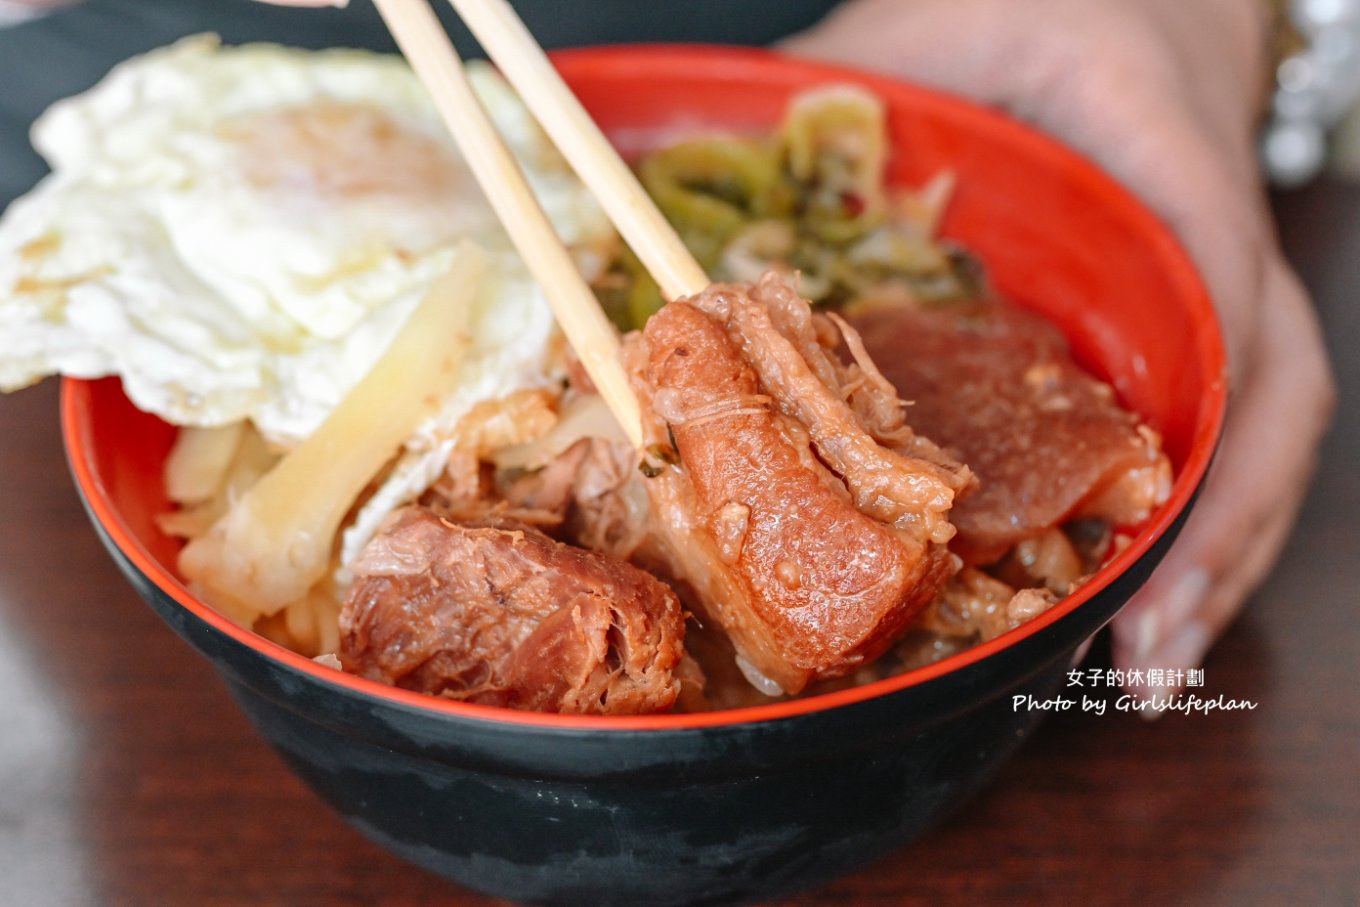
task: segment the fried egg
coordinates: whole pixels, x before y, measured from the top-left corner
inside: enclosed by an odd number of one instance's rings
[[[33,140],[53,173],[0,217],[0,389],[13,389],[58,372],[81,377],[119,375],[133,403],[177,425],[213,426],[249,418],[271,442],[286,448],[305,438],[372,365],[427,289],[448,270],[458,241],[472,239],[485,250],[492,267],[493,302],[474,317],[474,336],[458,389],[412,445],[434,452],[441,432],[477,403],[551,380],[546,363],[560,342],[546,302],[516,255],[413,73],[397,58],[350,50],[311,52],[266,45],[226,47],[202,35],[130,60],[87,93],[58,103],[35,124]],[[551,148],[514,95],[489,68],[474,68],[469,77],[559,232],[587,269],[613,238],[596,204]]]

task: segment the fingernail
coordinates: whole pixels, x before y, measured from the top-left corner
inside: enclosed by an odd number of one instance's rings
[[[1157,691],[1144,685],[1138,685],[1125,688],[1140,703],[1149,701],[1155,698]],[[1136,714],[1145,721],[1152,722],[1162,718],[1163,710],[1146,707],[1136,709]]]
[[[1165,644],[1164,634],[1175,632],[1191,618],[1209,590],[1210,581],[1208,572],[1201,568],[1193,568],[1177,579],[1158,600],[1152,602],[1137,621],[1133,659],[1137,662],[1146,663],[1154,651]]]
[[[1179,672],[1200,666],[1211,641],[1207,627],[1198,620],[1190,619],[1182,629],[1160,646],[1155,648],[1140,664],[1142,669],[1161,669],[1166,672]],[[1133,693],[1142,699],[1163,697],[1173,699],[1180,687],[1178,683],[1174,686],[1164,686],[1155,688],[1143,687]],[[1138,710],[1139,716],[1148,721],[1156,721],[1164,714],[1161,709],[1146,708]]]
[[[1210,589],[1210,578],[1208,572],[1202,568],[1193,568],[1182,575],[1168,590],[1159,606],[1162,612],[1165,625],[1168,629],[1177,627],[1187,622],[1198,608]]]
[[[1146,661],[1147,657],[1154,649],[1159,641],[1161,622],[1160,610],[1155,606],[1147,609],[1139,615],[1135,627],[1135,642],[1133,652],[1133,661],[1140,664]]]
[[[1149,723],[1155,722],[1161,719],[1164,715],[1164,711],[1160,709],[1145,708],[1139,710],[1137,713],[1140,718]]]
[[[1148,662],[1150,666],[1174,670],[1185,670],[1199,666],[1210,642],[1210,636],[1206,627],[1198,620],[1190,620],[1183,629],[1149,656]]]

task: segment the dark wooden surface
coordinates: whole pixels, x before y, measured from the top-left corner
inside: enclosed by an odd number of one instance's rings
[[[1360,581],[1360,367],[1360,189],[1330,182],[1277,201],[1287,245],[1318,300],[1340,375],[1344,401],[1301,525],[1279,567],[1205,665],[1205,694],[1259,702],[1255,711],[1168,717],[1151,724],[1129,714],[1065,714],[1051,719],[984,793],[930,837],[795,903],[799,905],[1003,904],[1160,905],[1360,905],[1360,625],[1356,604]],[[485,905],[493,903],[404,864],[363,839],[318,803],[251,730],[206,665],[164,628],[124,582],[99,546],[71,489],[57,434],[55,385],[51,382],[0,400],[0,905]]]

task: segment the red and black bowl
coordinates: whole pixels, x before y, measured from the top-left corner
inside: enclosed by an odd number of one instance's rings
[[[863,84],[887,101],[894,150],[890,179],[917,185],[945,167],[956,173],[958,189],[942,231],[978,255],[1001,293],[1062,326],[1080,360],[1102,376],[1160,433],[1177,472],[1173,493],[1128,546],[1075,594],[1021,628],[931,666],[827,695],[725,712],[608,718],[525,713],[460,703],[394,689],[321,666],[232,623],[193,596],[175,574],[176,544],[158,532],[153,517],[167,509],[161,469],[176,430],[130,406],[115,380],[65,382],[62,408],[64,436],[76,482],[101,538],[138,591],[177,633],[211,661],[260,731],[317,793],[363,832],[397,854],[477,890],[528,903],[601,905],[730,903],[782,896],[826,881],[913,839],[968,797],[1032,731],[1039,713],[1012,708],[1012,695],[1048,698],[1062,688],[1075,653],[1142,585],[1184,521],[1218,439],[1225,405],[1224,353],[1212,306],[1191,264],[1165,225],[1099,170],[1076,154],[993,110],[898,82],[758,51],[687,47],[637,47],[570,51],[556,57],[564,75],[607,133],[629,152],[700,128],[769,129],[792,92],[833,81]]]

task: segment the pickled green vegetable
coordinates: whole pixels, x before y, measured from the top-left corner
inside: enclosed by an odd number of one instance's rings
[[[935,239],[934,229],[944,198],[939,185],[919,195],[888,190],[883,179],[888,156],[885,110],[878,98],[857,87],[837,86],[804,93],[793,99],[778,133],[769,137],[717,136],[692,139],[642,157],[637,168],[642,183],[714,281],[752,281],[770,269],[798,273],[798,290],[815,304],[836,306],[889,300],[932,304],[977,296],[981,273],[972,260]],[[663,303],[655,283],[626,247],[597,288],[607,312],[622,330],[638,329]]]

